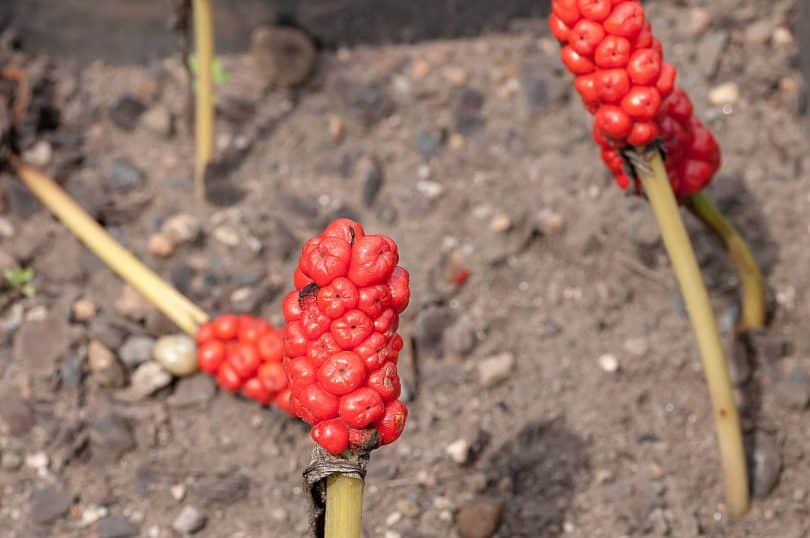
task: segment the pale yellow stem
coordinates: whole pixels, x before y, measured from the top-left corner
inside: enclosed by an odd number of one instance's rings
[[[706,194],[699,192],[686,199],[684,204],[696,218],[700,220],[723,244],[740,277],[742,302],[741,314],[738,329],[742,332],[761,329],[765,323],[765,287],[762,272],[748,245],[731,223],[712,202]]]
[[[46,207],[91,250],[115,272],[161,310],[170,319],[182,329],[191,335],[195,335],[199,324],[205,323],[208,319],[207,314],[163,280],[119,244],[93,219],[79,206],[50,178],[32,167],[21,162],[14,157],[10,159],[20,178]]]
[[[360,538],[362,533],[363,480],[342,474],[332,474],[327,479],[327,490],[325,528],[325,538]]]
[[[732,517],[740,517],[748,511],[749,495],[746,461],[738,415],[717,326],[706,289],[688,236],[680,215],[662,159],[658,151],[653,151],[643,155],[648,166],[637,166],[637,171],[654,212],[689,314],[702,356],[705,374],[714,412],[728,507]]]
[[[200,200],[205,198],[205,172],[214,155],[214,94],[212,69],[214,57],[213,28],[213,20],[211,0],[193,0],[194,30],[196,41],[196,87],[195,138],[196,147],[195,162],[195,175],[194,186],[195,194]]]

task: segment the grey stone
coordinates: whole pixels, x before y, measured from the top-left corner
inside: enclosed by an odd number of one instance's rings
[[[211,376],[204,374],[198,374],[193,376],[182,379],[178,381],[175,391],[169,403],[176,407],[183,407],[206,404],[213,398],[216,392],[216,386]]]
[[[136,444],[130,421],[123,417],[116,415],[107,415],[92,422],[89,429],[90,446],[94,458],[107,462],[114,462],[135,448]]]
[[[454,117],[454,126],[456,131],[461,134],[467,136],[481,128],[485,121],[481,111],[485,102],[485,98],[484,94],[477,90],[472,88],[462,88],[456,97],[453,111]]]
[[[502,501],[490,499],[477,499],[462,505],[459,509],[456,515],[456,527],[461,538],[489,538],[494,535],[500,523],[504,506]]]
[[[477,344],[476,328],[467,318],[461,318],[454,324],[447,329],[443,336],[443,346],[446,353],[462,357],[466,356],[474,349]]]
[[[91,340],[88,349],[88,366],[91,374],[100,387],[118,387],[123,386],[126,380],[126,373],[123,366],[112,352],[100,342],[96,340]]]
[[[451,311],[445,307],[433,306],[428,306],[420,311],[417,315],[414,323],[415,331],[415,337],[419,352],[431,357],[441,357],[444,351],[443,346],[443,337],[446,330],[451,324],[453,320],[453,315]]]
[[[803,367],[799,365],[788,363],[785,368],[786,372],[783,375],[777,382],[775,386],[777,398],[788,407],[800,410],[805,409],[810,401],[810,373]]]
[[[9,432],[13,436],[19,436],[28,433],[33,427],[36,421],[33,410],[28,402],[24,400],[16,393],[10,392],[0,396],[0,418],[5,424]]]
[[[208,502],[225,505],[233,503],[243,498],[247,495],[249,486],[249,481],[247,477],[238,473],[229,473],[227,474],[205,476],[198,481],[195,488],[198,495],[204,500]]]
[[[445,136],[443,132],[424,130],[419,130],[415,136],[416,146],[420,153],[426,156],[435,156],[440,153]]]
[[[192,534],[200,530],[205,526],[207,519],[206,515],[191,505],[185,505],[171,526],[175,531],[181,534]]]
[[[49,487],[42,487],[34,490],[31,500],[31,516],[34,522],[40,524],[48,524],[53,522],[66,514],[72,505],[74,500],[74,496],[61,490]]]
[[[113,124],[125,131],[131,132],[135,129],[141,116],[145,110],[145,106],[138,100],[134,96],[126,95],[120,98],[109,110],[108,115]]]
[[[119,349],[118,353],[120,358],[129,368],[133,368],[151,359],[156,340],[148,336],[130,336]]]
[[[100,520],[97,525],[97,532],[98,538],[133,538],[140,535],[140,528],[124,516],[120,515],[112,515]]]
[[[160,364],[154,361],[147,361],[139,366],[132,374],[130,386],[116,393],[116,398],[123,401],[139,401],[148,397],[160,389],[167,386],[172,380],[171,374],[164,369]]]
[[[755,497],[765,497],[770,493],[778,481],[782,468],[782,459],[780,447],[773,436],[761,432],[757,432],[746,439],[746,453],[748,458],[749,472],[751,483],[751,491]]]
[[[251,52],[254,63],[260,76],[264,78],[267,83],[283,87],[292,87],[297,86],[305,82],[313,72],[317,58],[317,52],[311,38],[305,33],[297,28],[277,26],[260,26],[253,31],[251,38]]]
[[[15,335],[13,351],[15,360],[29,370],[38,374],[49,375],[56,371],[58,366],[57,362],[67,351],[70,345],[70,337],[69,328],[65,320],[54,317],[47,317],[43,319],[25,321]]]
[[[145,174],[140,168],[135,165],[126,157],[119,157],[114,161],[109,174],[109,184],[112,189],[118,191],[126,191],[142,187],[145,179]]]
[[[372,206],[376,200],[382,187],[384,178],[382,167],[378,160],[365,154],[359,159],[355,165],[355,175],[362,184],[362,193],[363,201],[366,206]]]

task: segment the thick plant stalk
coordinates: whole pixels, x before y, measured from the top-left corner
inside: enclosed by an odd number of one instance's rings
[[[205,199],[205,174],[207,166],[213,158],[214,150],[214,96],[212,67],[214,58],[212,0],[193,0],[194,31],[196,42],[196,99],[195,122],[195,142],[196,146],[194,192],[199,199]]]
[[[15,157],[9,158],[20,178],[45,206],[92,251],[114,271],[160,309],[164,314],[189,335],[195,335],[199,325],[209,320],[207,314],[163,280],[118,243],[50,178],[34,168],[21,162]]]
[[[338,473],[330,475],[327,479],[327,490],[325,524],[325,538],[360,538],[362,534],[362,513],[363,481],[357,478]]]
[[[656,150],[642,154],[637,150],[638,161],[632,159],[654,212],[689,314],[702,356],[705,374],[714,412],[728,507],[732,517],[740,517],[748,511],[749,495],[746,462],[738,415],[716,322],[692,247],[681,217],[660,153]]]
[[[739,273],[741,282],[742,307],[738,328],[739,332],[746,332],[763,328],[765,321],[765,289],[763,275],[757,262],[745,240],[712,202],[706,194],[699,192],[686,199],[684,203],[691,213],[703,223],[721,241],[728,253],[729,257]]]

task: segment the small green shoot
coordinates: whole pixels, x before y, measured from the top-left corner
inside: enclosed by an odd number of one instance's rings
[[[216,85],[221,85],[226,83],[230,78],[231,74],[220,59],[215,57],[212,63],[212,74],[213,80]],[[196,74],[198,68],[196,56],[192,54],[188,58],[188,65],[191,72]],[[192,85],[196,92],[195,82]]]
[[[32,282],[35,276],[34,270],[31,268],[14,267],[12,268],[7,268],[3,270],[3,276],[8,284],[14,289],[26,297],[31,298],[36,294],[36,289]]]

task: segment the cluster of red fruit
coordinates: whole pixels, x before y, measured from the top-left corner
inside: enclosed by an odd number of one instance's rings
[[[562,44],[562,61],[576,77],[575,86],[588,110],[594,114],[594,138],[601,147],[603,159],[621,188],[625,189],[631,185],[620,150],[628,146],[643,147],[662,137],[668,156],[667,167],[676,196],[682,198],[697,192],[709,182],[720,165],[719,148],[710,132],[692,114],[691,105],[686,94],[675,86],[676,69],[664,60],[661,43],[653,35],[642,6],[638,0],[553,0],[550,27],[553,34]]]
[[[287,377],[282,365],[284,349],[284,332],[262,319],[246,315],[224,315],[200,326],[196,336],[198,364],[201,370],[215,377],[219,385],[224,389],[233,393],[241,392],[247,397],[257,401],[263,405],[274,403],[289,414],[293,414],[290,405],[290,391],[288,387]]]
[[[292,392],[290,403],[294,413],[313,426],[311,436],[322,448],[336,455],[347,449],[368,450],[393,442],[400,436],[406,421],[407,407],[397,399],[401,391],[396,362],[404,341],[397,333],[400,313],[406,308],[410,297],[408,272],[398,265],[398,249],[393,240],[383,235],[366,235],[359,223],[346,219],[338,219],[330,224],[320,235],[306,242],[294,277],[295,290],[287,295],[283,303],[283,313],[286,321],[284,366]]]

